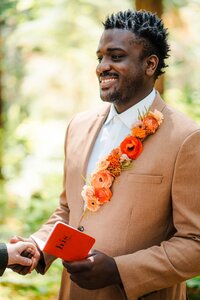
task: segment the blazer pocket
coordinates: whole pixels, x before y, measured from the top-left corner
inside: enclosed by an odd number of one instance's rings
[[[162,183],[163,177],[162,175],[151,175],[143,174],[129,173],[128,176],[128,181],[130,182],[143,183],[147,183],[158,184]]]

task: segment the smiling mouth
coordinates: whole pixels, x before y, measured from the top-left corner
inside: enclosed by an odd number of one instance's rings
[[[117,80],[117,78],[115,77],[100,77],[100,81],[99,79],[101,89],[104,90],[104,89],[108,89],[113,86],[113,85]]]

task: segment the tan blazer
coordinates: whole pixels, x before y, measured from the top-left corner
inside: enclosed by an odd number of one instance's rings
[[[200,273],[200,135],[200,129],[198,125],[180,113],[166,105],[158,94],[151,109],[157,109],[164,114],[164,122],[156,133],[145,140],[143,151],[130,170],[124,171],[112,186],[113,196],[110,202],[102,206],[98,212],[88,214],[82,222],[86,232],[96,238],[95,248],[115,258],[120,273],[124,288],[114,285],[103,289],[92,291],[81,289],[75,284],[70,282],[66,270],[63,271],[62,281],[59,300],[121,300],[125,299],[166,300],[186,300],[185,280]],[[52,226],[58,219],[77,227],[83,211],[83,201],[81,197],[81,192],[84,182],[81,175],[85,175],[88,161],[95,139],[108,114],[109,106],[99,113],[83,113],[76,116],[69,125],[66,136],[65,151],[65,165],[64,190],[61,196],[60,206],[54,213],[50,219],[34,236],[45,240]],[[54,258],[45,255],[47,269]]]

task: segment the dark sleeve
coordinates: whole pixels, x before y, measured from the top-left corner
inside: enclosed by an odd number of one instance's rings
[[[6,267],[7,267],[8,261],[8,255],[7,248],[5,243],[0,243],[0,276],[2,276],[4,272]]]

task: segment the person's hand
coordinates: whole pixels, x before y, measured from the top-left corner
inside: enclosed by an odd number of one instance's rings
[[[8,253],[8,266],[15,264],[18,264],[24,266],[28,266],[29,268],[29,272],[30,272],[35,268],[36,264],[40,257],[40,255],[36,247],[33,243],[28,242],[24,242],[20,241],[20,242],[13,244],[6,244]],[[30,254],[31,258],[23,257],[22,254],[25,250]]]
[[[70,276],[71,280],[75,282],[79,287],[91,290],[96,289],[103,288],[110,285],[117,284],[122,284],[121,280],[117,266],[114,259],[99,251],[93,250],[89,256],[85,260],[79,261],[69,262],[63,261],[63,264],[67,270],[71,274]]]
[[[23,238],[19,236],[15,236],[11,238],[10,241],[11,244],[15,244],[21,241],[21,242],[25,242],[30,243],[35,246],[36,250],[37,248],[37,253],[34,257],[33,254],[26,249],[25,250],[21,252],[21,256],[28,258],[32,258],[33,255],[32,265],[30,266],[22,266],[22,265],[17,263],[9,265],[8,267],[13,270],[13,271],[22,275],[25,275],[31,272],[37,265],[41,256],[41,254],[38,249],[36,244],[33,239],[29,238]],[[39,253],[39,255],[37,254]]]

